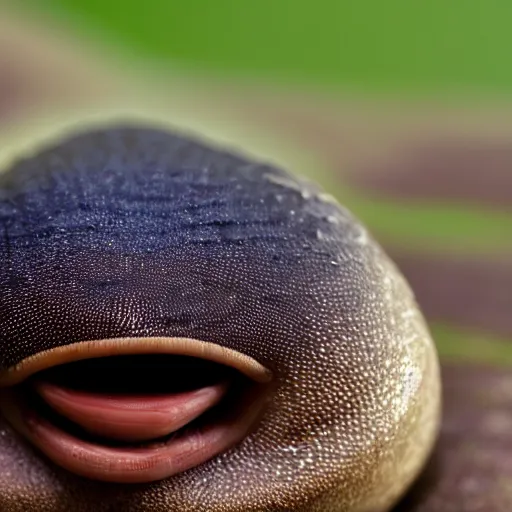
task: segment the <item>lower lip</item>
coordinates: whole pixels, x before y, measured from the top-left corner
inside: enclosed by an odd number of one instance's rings
[[[10,423],[52,461],[67,470],[84,477],[97,480],[121,483],[144,483],[165,479],[204,463],[242,441],[254,426],[261,412],[263,403],[260,395],[247,396],[243,406],[227,412],[210,423],[186,430],[168,440],[142,447],[115,447],[105,446],[77,438],[56,426],[29,407],[23,394],[15,388],[0,389],[0,411]]]

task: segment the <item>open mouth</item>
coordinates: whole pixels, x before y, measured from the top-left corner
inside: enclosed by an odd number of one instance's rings
[[[163,479],[200,465],[237,444],[254,428],[263,410],[271,377],[270,372],[254,360],[237,352],[197,340],[169,338],[135,338],[81,343],[58,348],[28,359],[0,376],[0,412],[14,428],[56,464],[74,473],[92,479],[123,483],[141,483]]]

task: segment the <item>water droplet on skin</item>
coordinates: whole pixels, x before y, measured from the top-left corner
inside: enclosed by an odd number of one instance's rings
[[[264,175],[267,180],[277,185],[297,191],[301,191],[299,184],[293,181],[292,179],[268,173]]]
[[[331,194],[325,193],[321,193],[317,195],[318,199],[323,202],[337,205],[339,204],[337,199],[333,196]]]
[[[356,242],[361,245],[366,245],[368,242],[368,235],[366,231],[365,230],[361,230],[361,231],[355,239]]]

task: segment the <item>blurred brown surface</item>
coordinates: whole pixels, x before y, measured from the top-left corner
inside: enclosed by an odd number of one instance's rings
[[[410,147],[396,155],[396,159],[391,159],[383,168],[373,164],[370,168],[360,171],[352,170],[352,179],[360,186],[396,197],[442,200],[454,200],[501,209],[512,210],[512,137],[509,142],[493,143],[489,141],[469,138],[460,140],[446,141],[434,141]]]
[[[60,29],[58,25],[46,25],[35,19],[16,16],[8,9],[0,4],[0,132],[13,123],[22,124],[25,118],[39,113],[40,109],[62,108],[68,105],[75,105],[108,94],[112,87],[111,78],[87,51],[81,54],[82,42],[68,39],[67,32]]]
[[[512,376],[511,371],[472,366],[445,365],[442,372],[444,391],[443,423],[437,448],[428,466],[412,490],[397,508],[395,512],[510,512],[512,507],[512,415],[509,410],[512,403]]]
[[[506,260],[489,262],[469,257],[465,259],[457,259],[435,255],[409,255],[391,251],[393,258],[407,277],[425,314],[430,318],[441,318],[445,321],[468,328],[493,333],[499,336],[509,338],[512,343],[512,263]]]

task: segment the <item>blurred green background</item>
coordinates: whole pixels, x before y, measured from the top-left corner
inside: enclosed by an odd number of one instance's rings
[[[417,2],[402,0],[374,1],[342,0],[255,0],[125,1],[29,0],[26,4],[63,14],[103,32],[107,36],[126,44],[126,48],[143,56],[184,65],[244,76],[267,76],[274,80],[322,85],[330,88],[347,87],[380,93],[449,91],[458,94],[467,89],[474,93],[507,93],[512,91],[512,68],[509,64],[512,35],[510,24],[512,17],[512,3],[502,0],[432,0]]]

